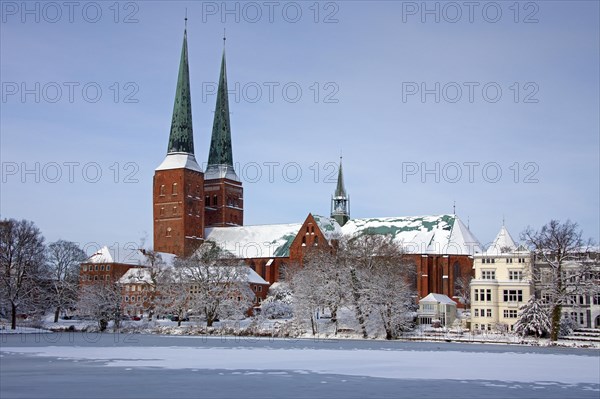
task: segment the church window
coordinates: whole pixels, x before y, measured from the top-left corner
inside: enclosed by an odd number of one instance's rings
[[[173,183],[172,188],[172,195],[175,196],[178,194],[178,190],[177,183]]]
[[[165,185],[161,185],[160,188],[160,190],[159,195],[161,196],[165,196]]]

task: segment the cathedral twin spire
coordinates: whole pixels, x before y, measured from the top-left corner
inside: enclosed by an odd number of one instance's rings
[[[191,100],[187,43],[187,29],[185,29],[184,34],[172,120],[168,148],[168,154],[181,153],[194,154]],[[215,112],[210,146],[207,173],[216,166],[221,168],[225,167],[228,177],[237,177],[233,169],[233,161],[229,112],[225,54],[225,49],[223,49]]]

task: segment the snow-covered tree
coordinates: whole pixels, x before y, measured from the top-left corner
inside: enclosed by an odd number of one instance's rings
[[[343,266],[343,262],[337,257],[343,253],[328,247],[315,247],[306,252],[304,259],[303,267],[291,274],[291,283],[294,294],[294,314],[300,318],[310,320],[311,328],[314,335],[318,332],[317,318],[319,313],[327,309],[331,315],[331,321],[335,324],[336,332],[338,327],[338,311],[345,302],[349,294],[348,277],[348,271]]]
[[[551,325],[547,308],[541,301],[532,296],[529,301],[520,307],[517,321],[515,324],[515,332],[522,335],[533,334],[538,338],[551,330]]]
[[[522,237],[533,250],[535,255],[535,264],[532,279],[537,290],[542,291],[544,296],[551,306],[551,324],[550,336],[553,341],[558,340],[563,305],[571,295],[590,295],[598,289],[595,276],[598,272],[598,263],[590,260],[582,256],[591,245],[591,241],[584,243],[582,233],[577,224],[568,220],[563,223],[552,219],[548,224],[544,225],[538,232],[529,227],[522,233]]]
[[[287,282],[277,282],[272,284],[270,288],[267,296],[260,306],[262,316],[272,319],[287,318],[292,317],[293,313],[293,293]]]
[[[408,316],[414,305],[414,281],[415,265],[407,260],[399,247],[388,237],[380,235],[367,235],[359,237],[337,240],[335,247],[315,249],[306,252],[303,268],[292,273],[291,283],[294,294],[294,311],[296,316],[310,321],[313,333],[317,334],[316,313],[325,308],[329,309],[337,329],[337,311],[344,306],[348,306],[354,310],[355,317],[363,337],[368,338],[368,324],[375,324],[385,331],[386,338],[391,339],[397,338],[400,332],[408,327],[412,321]]]
[[[105,331],[110,321],[113,321],[114,328],[115,332],[119,329],[122,316],[121,301],[121,287],[117,284],[113,282],[99,283],[86,285],[82,287],[77,308],[84,314],[92,317],[97,321],[100,331]]]
[[[45,250],[44,239],[40,231],[31,221],[11,219],[0,221],[0,308],[9,309],[11,317],[11,329],[16,329],[16,319],[18,311],[35,310],[35,301],[43,297],[40,284],[40,274],[44,261]]]
[[[471,298],[471,282],[473,278],[472,276],[461,276],[456,279],[455,284],[455,292],[460,301],[465,306],[466,310],[470,308]]]
[[[178,317],[178,327],[190,308],[192,300],[192,295],[189,288],[189,284],[186,283],[187,275],[182,267],[175,267],[166,270],[157,277],[156,286],[157,293],[154,297],[153,305],[155,313],[159,315],[166,315],[171,314]]]
[[[561,318],[559,335],[560,337],[564,337],[570,335],[573,331],[575,327],[575,323],[572,318],[567,315],[563,314],[562,318]]]
[[[142,288],[148,298],[147,302],[148,308],[144,310],[148,313],[148,320],[151,320],[156,312],[157,305],[161,305],[158,296],[160,292],[160,286],[163,281],[167,285],[170,283],[166,274],[170,273],[171,269],[167,264],[160,253],[149,249],[141,249],[145,259],[144,268],[140,269],[138,273],[130,273],[128,283],[139,284]],[[167,287],[164,289],[168,291]]]
[[[415,289],[414,285],[416,266],[413,262],[408,261],[401,249],[390,237],[379,235],[367,235],[351,240],[344,246],[347,252],[347,262],[350,266],[350,280],[357,320],[363,330],[363,337],[366,332],[366,322],[360,319],[366,316],[377,319],[385,332],[386,339],[394,339],[411,325],[412,319],[408,316],[415,306],[414,301]]]
[[[79,267],[81,262],[85,260],[86,256],[76,243],[62,240],[59,240],[48,245],[46,253],[45,276],[48,282],[48,296],[49,302],[54,308],[54,323],[58,322],[61,310],[65,310],[74,306],[77,300],[78,288]]]
[[[205,315],[209,328],[217,318],[242,317],[247,310],[252,306],[255,297],[248,284],[248,267],[240,260],[234,258],[213,242],[206,242],[191,256],[184,259],[178,258],[175,262],[175,268],[182,268],[185,280],[185,284],[190,292],[190,307],[194,312]]]

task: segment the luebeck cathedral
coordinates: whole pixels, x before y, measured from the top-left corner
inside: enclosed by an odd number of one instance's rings
[[[167,155],[155,171],[153,185],[154,250],[182,257],[189,256],[205,241],[213,241],[245,262],[252,269],[270,285],[282,278],[285,265],[294,263],[301,264],[307,248],[322,245],[326,246],[343,236],[354,237],[366,234],[383,234],[391,237],[417,265],[416,286],[420,299],[433,292],[456,298],[456,286],[459,276],[473,276],[473,254],[482,252],[479,242],[455,214],[426,216],[392,217],[353,219],[349,213],[349,199],[344,184],[341,161],[339,166],[337,186],[331,200],[330,218],[310,213],[302,223],[244,226],[243,184],[234,169],[229,109],[225,55],[223,51],[207,169],[203,171],[195,158],[194,151],[187,41],[187,32],[184,31],[183,41]]]

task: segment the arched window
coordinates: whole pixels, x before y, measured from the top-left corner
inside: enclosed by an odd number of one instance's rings
[[[166,235],[167,237],[171,237],[171,233],[172,231],[171,227],[167,227],[166,231]]]
[[[165,185],[161,185],[160,187],[159,194],[161,196],[165,196]]]
[[[218,205],[218,197],[219,196],[215,195],[213,197],[213,205],[216,206]]]
[[[177,183],[173,183],[172,186],[172,195],[175,196],[178,194],[178,190]]]

